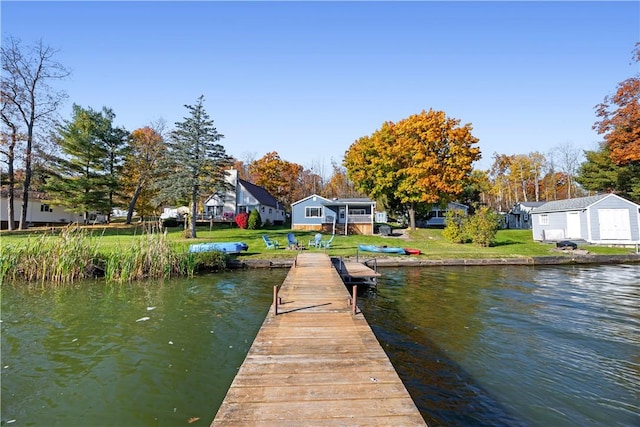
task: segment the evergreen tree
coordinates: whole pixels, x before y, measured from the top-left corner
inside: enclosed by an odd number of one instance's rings
[[[108,190],[109,208],[108,206],[107,215],[109,219],[116,200],[120,202],[125,202],[121,193],[121,182],[120,178],[126,155],[128,151],[128,146],[129,132],[122,128],[115,128],[112,123],[116,116],[111,109],[103,108],[100,119],[100,123],[97,136],[101,141],[106,151],[106,156],[104,160],[104,164],[106,183]]]
[[[253,209],[249,215],[247,228],[251,230],[256,230],[261,228],[262,226],[262,222],[261,217],[257,209]]]
[[[232,163],[232,159],[227,155],[223,146],[218,143],[224,136],[217,132],[213,122],[203,107],[204,96],[199,96],[196,105],[185,105],[190,114],[181,122],[176,122],[176,128],[170,133],[167,145],[167,155],[162,166],[162,178],[158,181],[159,191],[158,201],[189,201],[191,211],[189,218],[189,237],[196,238],[196,228],[197,208],[199,200],[214,193],[222,194],[228,187],[225,177],[225,168]]]
[[[610,151],[606,143],[601,143],[599,150],[589,151],[585,151],[586,161],[581,164],[578,170],[578,174],[575,180],[586,190],[597,192],[612,192],[635,201],[640,201],[640,163],[636,164],[616,165],[612,159]]]
[[[112,161],[113,148],[106,143],[113,137],[113,129],[111,125],[112,115],[108,109],[98,112],[90,108],[85,109],[77,105],[73,105],[73,119],[64,122],[58,126],[54,139],[64,155],[54,159],[47,182],[46,189],[56,204],[65,206],[75,211],[84,213],[84,221],[88,221],[90,212],[108,213],[111,209],[110,195],[113,190],[113,179],[110,173],[116,173],[111,167],[117,163],[116,157]]]

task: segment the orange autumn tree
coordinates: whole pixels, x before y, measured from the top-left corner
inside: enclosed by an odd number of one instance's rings
[[[152,212],[153,208],[152,200],[155,193],[151,185],[154,179],[158,174],[158,165],[167,150],[161,131],[163,124],[156,125],[159,130],[147,126],[133,131],[130,136],[128,154],[125,160],[125,165],[121,179],[124,189],[129,200],[126,221],[127,225],[131,223],[133,213],[136,209],[141,218]]]
[[[602,134],[610,152],[611,159],[619,166],[634,164],[640,164],[640,72],[636,75],[618,84],[615,94],[604,98],[604,102],[596,106],[596,115],[602,119],[595,123],[593,127],[598,133]],[[634,62],[640,62],[640,42],[635,45],[633,53]]]
[[[431,110],[410,116],[396,123],[386,122],[370,136],[365,136],[355,141],[345,154],[344,164],[347,169],[349,177],[359,189],[375,199],[383,199],[398,206],[387,206],[398,211],[406,210],[409,214],[410,229],[415,229],[415,211],[419,204],[433,204],[447,202],[461,193],[472,170],[472,163],[481,158],[480,149],[475,146],[479,140],[471,134],[472,127],[470,123],[460,127],[460,120],[447,117],[444,112]]]
[[[298,195],[296,191],[300,185],[300,177],[303,170],[302,166],[281,159],[277,152],[274,151],[266,154],[261,158],[250,163],[248,167],[249,175],[255,179],[255,184],[264,188],[288,209]]]

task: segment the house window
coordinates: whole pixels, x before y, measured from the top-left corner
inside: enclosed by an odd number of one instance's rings
[[[539,224],[542,225],[549,225],[549,216],[546,214],[542,214],[540,215]]]
[[[322,207],[306,207],[305,210],[305,217],[308,218],[321,218],[322,216]]]
[[[269,214],[272,214],[272,208],[269,209]]]
[[[247,207],[245,206],[239,206],[238,208],[238,212],[241,213],[246,213],[247,211]]]
[[[47,204],[42,204],[40,207],[40,211],[43,212],[53,212],[52,208]]]
[[[261,208],[261,212],[265,213],[263,212],[265,212],[265,208],[263,205]]]
[[[366,214],[366,210],[363,208],[358,208],[356,209],[349,209],[349,215],[364,215]]]

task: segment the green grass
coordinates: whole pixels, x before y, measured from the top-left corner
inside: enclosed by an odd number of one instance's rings
[[[444,240],[441,229],[418,229],[414,231],[406,230],[407,238],[391,236],[336,235],[327,253],[332,256],[355,256],[358,244],[365,244],[408,247],[420,249],[422,253],[418,258],[427,259],[468,259],[530,257],[557,255],[553,244],[534,242],[530,230],[499,230],[494,246],[484,248],[471,244],[455,244]],[[190,244],[208,242],[243,241],[249,245],[249,251],[238,256],[241,259],[270,259],[293,258],[297,251],[287,250],[287,235],[292,230],[282,227],[258,230],[245,230],[225,225],[209,230],[209,226],[198,228],[196,239],[187,239],[182,228],[167,228],[166,239],[177,252],[186,252]],[[93,226],[86,228],[92,250],[108,253],[131,251],[132,246],[146,235],[144,225],[125,226],[121,225]],[[31,230],[23,232],[0,232],[0,244],[4,246],[44,235],[55,235],[59,233],[46,230]],[[590,253],[614,255],[634,253],[633,248],[580,245],[578,249],[587,249]],[[314,231],[294,231],[296,238],[306,246],[309,240],[313,240]],[[267,249],[262,237],[263,233],[280,243],[280,249]],[[322,251],[322,249],[309,249],[313,251]],[[325,234],[325,239],[331,237]],[[374,255],[368,252],[367,256]]]

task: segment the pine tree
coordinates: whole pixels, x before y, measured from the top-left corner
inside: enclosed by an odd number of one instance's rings
[[[104,109],[102,113],[89,108],[85,109],[77,105],[73,105],[73,118],[58,126],[54,139],[64,155],[54,160],[46,186],[46,190],[56,204],[65,206],[75,211],[84,213],[84,221],[88,221],[90,211],[109,213],[112,207],[109,197],[113,190],[113,180],[110,169],[118,160],[111,156],[112,150],[106,142],[112,137],[111,115],[107,114],[110,110]]]
[[[224,147],[217,142],[225,136],[217,132],[213,122],[203,107],[204,96],[199,96],[196,105],[185,105],[190,114],[181,122],[176,122],[176,128],[169,135],[167,156],[162,167],[163,177],[158,181],[159,191],[158,201],[189,201],[191,211],[189,218],[189,237],[196,238],[196,228],[197,208],[199,200],[214,193],[222,194],[228,187],[225,177],[225,169],[232,161],[225,151]]]

